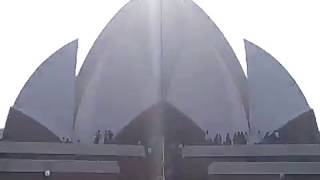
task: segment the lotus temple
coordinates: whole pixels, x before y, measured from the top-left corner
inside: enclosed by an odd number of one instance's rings
[[[78,40],[70,42],[52,54],[37,68],[21,90],[9,112],[0,144],[0,180],[186,180],[273,180],[278,179],[299,180],[320,179],[320,139],[315,115],[298,85],[285,68],[270,54],[252,42],[244,40],[248,72],[246,76],[235,54],[223,34],[210,18],[191,0],[132,0],[121,9],[102,31],[89,52],[79,73],[76,75]]]

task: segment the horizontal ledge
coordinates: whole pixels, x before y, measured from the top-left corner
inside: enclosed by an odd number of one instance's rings
[[[209,158],[230,157],[266,157],[289,156],[320,156],[320,145],[316,144],[281,144],[283,145],[275,144],[270,145],[250,145],[228,146],[186,146],[182,149],[182,153],[184,158]]]
[[[94,161],[72,160],[40,160],[18,159],[0,159],[0,172],[19,172],[21,173],[26,172],[30,173],[35,172],[44,172],[48,170],[51,172],[62,173],[95,173],[116,174],[120,174],[120,169],[118,163],[114,161]]]
[[[55,143],[33,142],[0,142],[0,153],[11,154],[35,154],[58,155],[76,155],[111,156],[135,157],[145,157],[145,151],[144,146],[138,145],[130,145],[108,144],[98,145],[76,144]]]
[[[208,171],[209,175],[278,175],[282,174],[293,175],[293,174],[298,175],[303,175],[320,174],[320,162],[214,162],[209,166]]]

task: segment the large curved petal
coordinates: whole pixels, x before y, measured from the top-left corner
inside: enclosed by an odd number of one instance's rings
[[[38,68],[32,75],[22,89],[14,104],[13,108],[28,116],[41,125],[47,128],[59,138],[63,137],[68,138],[72,137],[74,109],[75,76],[76,58],[78,44],[77,40],[64,46],[52,55],[42,64]],[[28,130],[29,133],[35,133]],[[8,119],[9,122],[12,119]],[[18,123],[17,126],[21,126]]]
[[[141,0],[137,1],[132,1],[121,10],[101,33],[89,53],[77,79],[79,95],[75,129],[81,142],[92,142],[92,138],[97,130],[111,130],[116,134],[127,124],[142,112],[160,100],[160,55],[161,49],[160,34],[160,8],[158,0]]]
[[[190,1],[171,0],[140,0],[130,2],[124,7],[101,33],[89,53],[77,79],[77,88],[76,131],[81,141],[92,142],[92,138],[98,129],[103,130],[110,129],[117,133],[126,125],[145,110],[158,103],[167,101],[200,125],[204,130],[209,128],[212,134],[219,132],[233,132],[237,130],[247,130],[245,83],[245,76],[231,48],[219,30],[198,7]],[[194,89],[194,91],[182,92],[187,89]]]
[[[250,117],[253,129],[256,131],[272,132],[280,128],[285,125],[291,120],[304,113],[311,110],[302,92],[297,84],[287,71],[275,58],[259,47],[249,41],[245,41],[246,53],[247,53],[248,75],[250,111]]]
[[[239,61],[236,56],[235,53],[227,40],[216,24],[210,19],[206,13],[191,0],[187,0],[184,2],[189,2],[189,6],[194,12],[199,11],[198,15],[194,15],[195,17],[202,18],[204,22],[206,18],[207,19],[209,28],[207,29],[210,29],[211,33],[207,34],[209,42],[214,43],[215,48],[217,52],[215,53],[219,53],[228,70],[228,73],[230,73],[231,78],[235,84],[239,92],[242,103],[245,109],[247,118],[248,118],[249,111],[248,96],[248,92],[247,79]],[[198,33],[202,33],[199,30]]]
[[[167,91],[168,96],[167,100],[199,125],[204,130],[208,130],[210,135],[213,136],[217,133],[225,134],[240,131],[247,131],[248,127],[244,102],[242,98],[242,92],[245,93],[244,88],[246,81],[241,68],[232,50],[229,46],[223,35],[207,16],[191,1],[163,0],[163,57],[165,76],[168,80]]]

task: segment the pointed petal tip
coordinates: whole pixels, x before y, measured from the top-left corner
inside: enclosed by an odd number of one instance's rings
[[[78,48],[79,40],[78,38],[74,40],[65,45],[65,47],[68,46],[75,46],[73,47],[77,49]]]
[[[244,39],[245,46],[246,60],[248,63],[251,59],[252,60],[256,58],[248,58],[251,56],[255,55],[256,53],[260,51],[263,52],[267,53],[266,51],[254,43],[246,39]]]
[[[250,41],[244,38],[243,40],[245,44],[246,43],[250,42]]]
[[[76,39],[75,39],[69,43],[74,43],[78,44],[79,40],[77,37]]]
[[[67,43],[68,44],[65,44],[48,57],[46,60],[50,59],[51,57],[60,53],[63,51],[67,51],[76,53],[77,55],[78,45],[78,39],[76,39],[72,41]]]
[[[250,58],[248,58],[251,51],[250,49],[252,49],[253,45],[253,43],[246,39],[242,39],[244,40],[245,49],[246,57],[247,66],[248,64],[248,62]]]
[[[258,46],[256,45],[252,42],[246,39],[242,39],[244,40],[245,48],[246,50],[250,48],[250,47],[254,47]]]

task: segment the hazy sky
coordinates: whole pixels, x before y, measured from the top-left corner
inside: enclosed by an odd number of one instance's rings
[[[65,44],[75,39],[79,38],[78,70],[98,34],[121,7],[128,1],[126,0],[29,0],[1,0],[0,5],[0,102],[0,127],[4,126],[8,111],[22,87],[34,70],[50,55]],[[315,109],[316,115],[320,116],[320,87],[318,78],[320,78],[320,45],[320,0],[314,0],[199,0],[194,0],[207,13],[223,32],[235,51],[242,65],[246,69],[243,39],[248,39],[265,49],[283,64],[292,75],[300,86],[306,97],[311,107]]]

